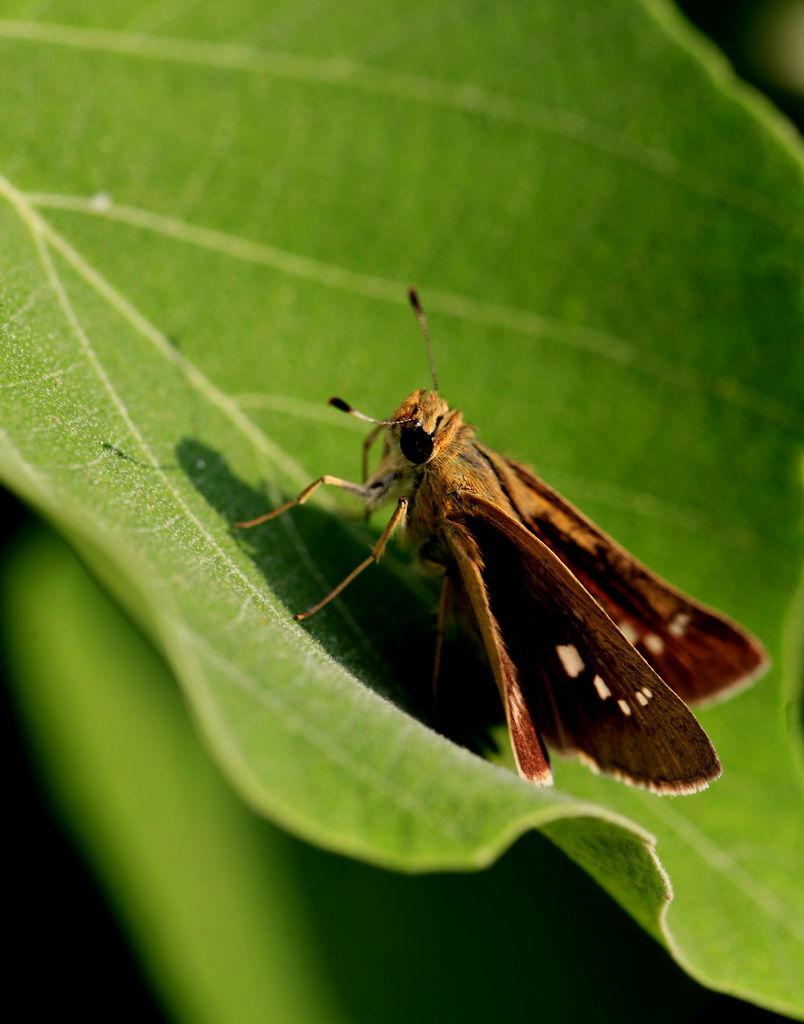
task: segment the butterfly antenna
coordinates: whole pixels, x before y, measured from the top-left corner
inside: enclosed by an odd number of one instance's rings
[[[329,398],[328,404],[360,420],[380,426],[389,426],[402,424],[410,422],[418,422],[417,418],[412,418],[401,420],[381,420],[367,416],[356,409],[343,400],[337,397]]]
[[[420,303],[416,289],[411,286],[408,290],[409,299],[424,337],[427,351],[434,391],[438,393],[438,380],[433,352],[426,319],[424,312]]]

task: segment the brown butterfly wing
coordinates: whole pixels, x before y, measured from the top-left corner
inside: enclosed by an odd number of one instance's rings
[[[493,503],[473,494],[462,494],[460,511],[452,511],[445,524],[445,537],[479,626],[505,705],[520,773],[541,783],[551,780],[541,737],[562,753],[578,755],[596,770],[661,793],[696,792],[720,775],[721,767],[711,743],[692,713],[627,641],[599,605],[554,553],[527,529]]]
[[[687,703],[709,702],[753,681],[767,669],[769,660],[760,642],[728,618],[695,601],[650,571],[526,468],[485,448],[482,448],[524,524],[556,554],[603,607],[632,644],[664,680]]]
[[[449,548],[459,570],[460,580],[455,582],[468,602],[479,630],[503,701],[512,747],[519,772],[524,777],[542,785],[552,785],[552,774],[546,749],[532,719],[521,688],[517,667],[511,659],[498,622],[491,610],[489,594],[484,578],[482,558],[472,535],[462,524],[448,522],[446,527]]]

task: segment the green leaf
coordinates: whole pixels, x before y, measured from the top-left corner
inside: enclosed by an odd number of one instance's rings
[[[572,993],[572,1013],[582,1018],[641,1020],[658,987],[665,993],[651,1018],[660,1023],[700,1017],[714,1001],[552,845],[533,832],[486,872],[413,875],[385,871],[314,848],[252,815],[225,784],[193,731],[177,688],[147,641],[120,613],[52,533],[39,529],[17,539],[11,557],[4,560],[2,579],[6,625],[5,648],[11,650],[16,703],[62,818],[83,848],[93,872],[131,938],[146,974],[173,1019],[221,1024],[278,1020],[319,1024],[378,1020],[398,1024],[423,1017],[483,1024],[494,1016],[515,1019],[534,1012],[533,987],[514,980],[537,977],[540,1013],[560,1020],[567,1014],[567,982],[581,964],[586,985]],[[81,968],[67,950],[59,961],[60,974]],[[28,913],[48,905],[26,887]],[[31,864],[34,879],[42,869],[38,855]],[[622,963],[629,966],[629,984],[622,985]]]
[[[49,5],[47,21],[0,20],[0,52],[9,82],[2,156],[3,480],[46,515],[144,625],[175,671],[213,755],[249,805],[304,838],[385,866],[414,871],[485,866],[527,828],[540,828],[585,867],[701,981],[788,1012],[804,1013],[800,971],[804,893],[798,869],[801,839],[800,653],[791,600],[801,576],[802,296],[802,154],[794,135],[660,4],[627,1],[443,6],[272,7],[197,4],[155,23],[149,6]],[[431,588],[404,559],[393,555],[302,628],[289,615],[317,601],[363,557],[373,535],[328,495],[248,535],[231,528],[324,472],[354,478],[361,445],[353,422],[324,405],[337,392],[371,415],[387,415],[407,392],[427,382],[426,363],[403,290],[418,283],[434,337],[442,389],[494,447],[527,461],[658,572],[752,628],[774,654],[776,670],[747,694],[700,715],[726,766],[725,777],[703,795],[664,801],[560,763],[555,791],[546,794],[442,739],[417,719],[428,674]],[[665,920],[667,888],[646,834],[654,835],[677,896]]]

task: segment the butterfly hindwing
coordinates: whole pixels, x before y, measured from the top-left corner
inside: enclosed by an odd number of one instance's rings
[[[555,553],[603,607],[622,632],[663,679],[686,703],[704,703],[751,682],[767,668],[769,658],[757,640],[728,618],[696,602],[650,571],[526,468],[487,449],[482,449],[509,496],[515,495],[514,507],[525,525]],[[513,477],[514,485],[506,487]]]

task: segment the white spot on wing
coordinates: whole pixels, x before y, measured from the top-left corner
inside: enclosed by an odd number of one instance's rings
[[[664,642],[658,634],[651,633],[647,633],[643,641],[645,647],[652,653],[655,655],[660,655],[664,652],[665,646]]]
[[[628,702],[623,699],[619,699],[617,703],[620,709],[627,718],[632,715],[632,711]]]
[[[691,617],[688,613],[682,612],[677,612],[668,625],[668,630],[673,637],[680,637],[684,636],[691,621]]]
[[[558,645],[556,649],[565,671],[572,678],[576,678],[585,668],[584,663],[577,649],[574,645],[569,644],[567,645]]]
[[[648,705],[648,698],[640,691],[636,691],[635,695],[638,703],[642,706]]]
[[[635,646],[639,638],[638,633],[632,624],[626,621],[623,621],[618,624],[621,632],[625,637],[628,642]]]
[[[641,692],[649,701],[653,696],[653,692],[646,686],[641,687]]]
[[[604,700],[611,696],[611,692],[600,675],[594,675],[593,683],[601,700]]]

